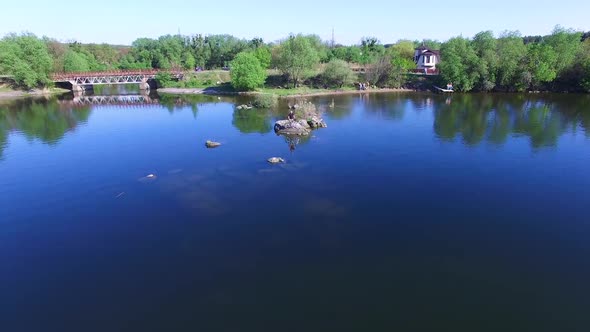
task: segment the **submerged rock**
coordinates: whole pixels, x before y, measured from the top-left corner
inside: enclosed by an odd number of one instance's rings
[[[138,179],[141,182],[145,183],[155,181],[157,179],[157,175],[153,174],[149,174],[143,177]]]
[[[253,108],[252,106],[246,105],[241,105],[237,106],[237,109],[240,110],[249,110]]]
[[[286,161],[282,158],[278,157],[272,157],[267,160],[267,161],[272,164],[283,163]]]
[[[317,128],[326,128],[327,126],[323,119],[316,115],[312,115],[307,121],[308,125],[312,128],[316,129]]]
[[[207,148],[215,148],[220,146],[221,144],[221,143],[208,140],[207,140],[205,144]]]

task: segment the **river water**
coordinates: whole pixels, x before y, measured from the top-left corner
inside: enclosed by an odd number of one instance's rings
[[[285,118],[288,108],[284,100],[275,111],[235,110],[245,100],[231,97],[167,97],[132,95],[1,102],[0,107],[0,331],[588,331],[590,322],[590,95],[439,95],[414,93],[358,95],[311,98],[324,113],[328,128],[317,130],[306,139],[285,139],[271,131],[275,119]],[[265,159],[275,156],[286,159],[283,165],[269,165]],[[206,139],[223,143],[218,149],[206,149]]]

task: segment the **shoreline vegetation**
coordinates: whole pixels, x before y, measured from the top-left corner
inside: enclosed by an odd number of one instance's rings
[[[295,89],[291,90],[283,89],[264,89],[260,91],[233,91],[225,89],[209,88],[160,88],[156,91],[160,94],[179,95],[194,95],[198,94],[213,95],[233,95],[248,96],[271,95],[277,96],[279,98],[287,98],[310,97],[322,96],[341,95],[348,95],[380,93],[409,92],[418,92],[418,90],[403,88],[378,88],[365,90],[345,89]]]
[[[54,88],[39,89],[25,90],[21,90],[3,87],[0,87],[0,100],[5,100],[25,98],[36,97],[45,97],[67,93],[70,91],[66,89]]]
[[[548,36],[523,36],[517,31],[506,31],[497,36],[490,31],[483,31],[470,38],[459,36],[444,41],[428,40],[400,40],[391,44],[386,44],[373,37],[363,37],[357,45],[334,44],[315,35],[292,34],[276,42],[266,42],[259,38],[248,40],[228,35],[165,35],[158,38],[139,38],[129,46],[116,46],[105,44],[64,43],[47,37],[40,38],[30,33],[10,33],[0,39],[0,95],[13,97],[36,95],[54,85],[52,78],[53,74],[96,72],[116,70],[157,70],[156,84],[162,93],[248,94],[271,93],[279,96],[401,91],[422,91],[452,83],[455,92],[590,92],[590,33],[556,26]],[[440,55],[436,62],[436,70],[422,75],[416,75],[418,56],[425,48]],[[179,81],[171,75],[170,71],[184,71],[185,75]]]

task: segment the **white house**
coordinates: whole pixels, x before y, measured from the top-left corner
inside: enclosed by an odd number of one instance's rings
[[[423,45],[415,49],[414,61],[415,61],[418,70],[423,70],[427,73],[431,73],[436,71],[436,66],[440,61],[440,51],[436,50],[431,50]]]

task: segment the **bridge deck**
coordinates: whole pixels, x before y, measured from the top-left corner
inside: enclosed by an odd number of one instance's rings
[[[131,70],[127,71],[115,71],[93,72],[65,73],[57,73],[52,76],[52,80],[55,82],[70,82],[74,84],[81,85],[110,84],[124,84],[145,82],[145,80],[155,78],[158,73],[170,73],[174,78],[178,79],[182,78],[184,73],[180,71],[144,70]]]

